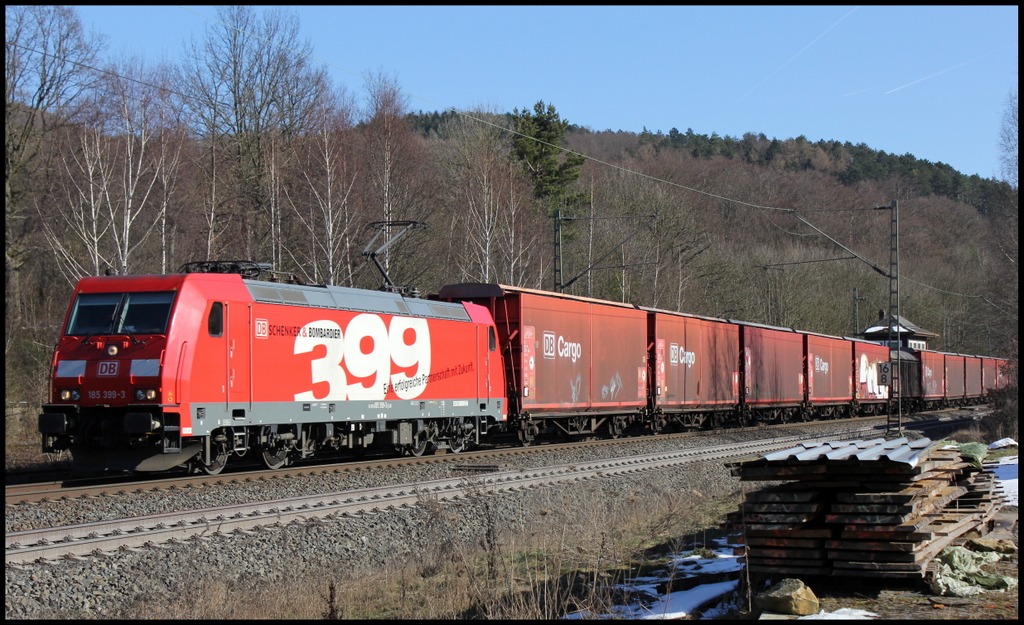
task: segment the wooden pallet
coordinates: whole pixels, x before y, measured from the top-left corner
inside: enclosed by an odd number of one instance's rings
[[[728,517],[726,526],[743,531],[748,568],[754,573],[874,577],[919,577],[925,574],[932,559],[945,547],[970,530],[984,526],[993,517],[1001,501],[993,474],[969,465],[956,450],[946,450],[933,443],[918,454],[913,463],[895,461],[884,457],[870,461],[860,461],[852,454],[841,459],[844,450],[812,461],[761,459],[728,465],[732,473],[744,481],[785,481],[748,495],[745,503]]]

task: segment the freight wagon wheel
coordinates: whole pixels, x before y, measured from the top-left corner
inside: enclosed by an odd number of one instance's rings
[[[521,421],[518,432],[518,437],[522,446],[530,446],[534,441],[539,432],[539,426],[535,424],[532,420],[527,421]]]
[[[608,423],[608,429],[610,437],[614,439],[620,437],[624,431],[626,426],[626,421],[624,417],[612,417]]]

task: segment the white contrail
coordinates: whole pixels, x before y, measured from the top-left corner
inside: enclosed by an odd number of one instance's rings
[[[858,5],[819,35],[802,49],[778,68],[770,74],[753,88],[736,101],[726,112],[752,93],[773,76],[798,57],[831,30],[842,22],[860,7]]]
[[[996,52],[991,52],[989,53],[966,62],[958,64],[923,78],[911,82],[886,92],[885,93],[886,95],[940,75],[990,56]]]

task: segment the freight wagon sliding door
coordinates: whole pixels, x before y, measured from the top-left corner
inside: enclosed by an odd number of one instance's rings
[[[795,332],[743,325],[742,330],[745,388],[745,402],[751,406],[765,405],[782,406],[798,405],[803,400],[805,384],[803,342],[801,335]]]
[[[813,403],[825,404],[830,403],[848,403],[853,398],[853,348],[851,342],[837,338],[806,334],[807,348],[807,373],[806,378],[809,400]]]

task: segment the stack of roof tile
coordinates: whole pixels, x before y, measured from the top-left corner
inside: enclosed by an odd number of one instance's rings
[[[889,441],[884,439],[810,443],[748,462],[729,464],[733,474],[745,481],[787,481],[750,494],[739,511],[730,515],[729,525],[743,528],[750,571],[759,573],[877,577],[922,577],[931,559],[944,547],[972,528],[985,532],[1000,503],[993,475],[964,461],[959,452],[925,438],[913,442],[902,438]]]

